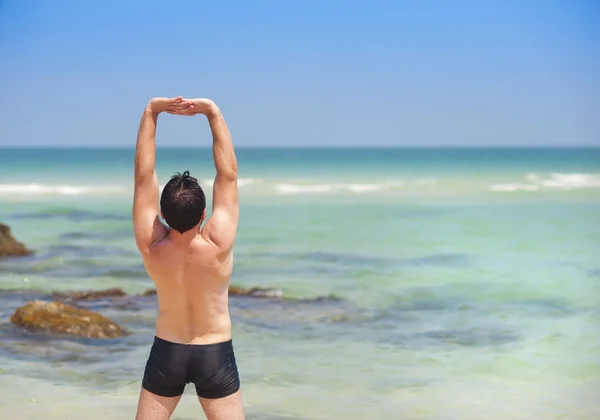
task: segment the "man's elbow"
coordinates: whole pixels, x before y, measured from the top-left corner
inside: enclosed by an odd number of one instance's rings
[[[136,182],[140,182],[154,175],[154,170],[153,168],[146,165],[141,164],[137,159],[134,163],[134,178]]]
[[[134,172],[134,178],[135,184],[139,185],[144,184],[148,182],[152,182],[154,178],[155,173],[154,170],[140,170],[136,168]]]
[[[238,176],[238,172],[237,163],[232,163],[232,164],[220,169],[218,173],[219,176],[226,180],[232,181],[237,180]]]

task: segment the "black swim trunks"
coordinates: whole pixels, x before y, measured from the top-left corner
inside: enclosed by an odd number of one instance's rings
[[[142,383],[143,388],[156,395],[167,397],[174,397],[182,394],[187,383],[194,383],[197,395],[202,398],[221,398],[236,393],[241,386],[233,349],[232,340],[216,344],[200,345],[182,344],[174,343],[155,337],[146,366]]]

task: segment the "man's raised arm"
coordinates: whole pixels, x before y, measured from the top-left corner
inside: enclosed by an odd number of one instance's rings
[[[223,248],[228,249],[233,246],[236,234],[239,216],[239,211],[237,177],[237,161],[230,132],[221,111],[213,101],[206,99],[196,99],[192,101],[195,111],[207,115],[213,138],[213,155],[216,171],[216,175],[213,186],[213,192],[212,215],[206,226],[207,233],[212,241],[217,245]]]
[[[134,234],[137,246],[142,253],[147,252],[151,244],[165,236],[168,231],[159,220],[159,189],[157,177],[155,171],[156,149],[155,138],[158,115],[162,112],[179,111],[191,106],[191,102],[187,102],[179,98],[153,98],[144,109],[138,131],[134,164],[134,187],[133,220]]]

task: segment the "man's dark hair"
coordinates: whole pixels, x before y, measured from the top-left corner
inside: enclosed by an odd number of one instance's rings
[[[160,204],[163,216],[169,227],[181,233],[183,233],[191,229],[199,223],[206,207],[206,199],[205,194],[198,182],[196,178],[190,176],[189,171],[186,170],[182,175],[178,173],[172,176],[164,188],[161,195]]]

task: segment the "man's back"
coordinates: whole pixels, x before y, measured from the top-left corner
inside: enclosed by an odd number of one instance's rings
[[[233,256],[230,250],[223,250],[199,233],[189,241],[174,241],[169,235],[151,246],[149,254],[144,258],[146,270],[156,284],[159,308],[156,324],[156,335],[165,340],[178,343],[193,344],[207,344],[231,340],[231,325],[228,308],[228,290],[233,264]]]

